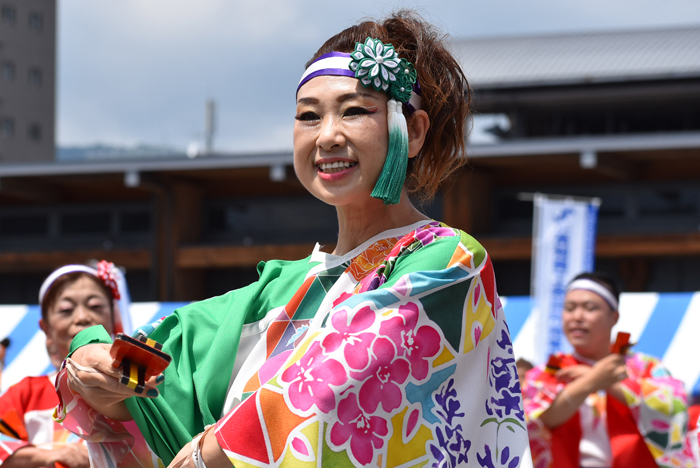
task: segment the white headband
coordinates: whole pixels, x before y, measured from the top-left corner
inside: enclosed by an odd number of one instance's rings
[[[583,278],[575,280],[568,285],[565,292],[567,293],[573,290],[587,290],[595,293],[602,297],[614,311],[617,311],[619,306],[618,301],[612,293],[607,288],[592,280]]]
[[[111,264],[107,264],[112,267],[110,270],[113,276],[112,280],[119,295],[119,299],[114,298],[117,308],[115,311],[115,322],[120,323],[124,333],[131,335],[133,328],[131,320],[130,309],[131,301],[129,291],[123,273]],[[105,283],[104,279],[100,277],[98,270],[89,266],[80,264],[71,264],[59,268],[50,274],[41,285],[39,293],[39,305],[41,307],[46,294],[55,281],[62,276],[76,272],[83,272],[92,275],[103,283]],[[106,284],[104,285],[111,289],[110,285]],[[101,268],[99,263],[97,268]]]
[[[306,69],[301,78],[297,88],[297,92],[304,84],[313,78],[319,76],[345,76],[355,78],[355,72],[350,69],[350,65],[352,58],[349,53],[339,52],[331,52],[321,56],[317,59]],[[421,96],[415,92],[420,90],[420,86],[415,86],[411,93],[411,98],[406,104],[412,112],[421,108]]]
[[[50,274],[45,280],[41,286],[39,293],[39,305],[42,304],[46,293],[54,282],[60,277],[67,274],[75,272],[82,272],[87,273],[98,278],[97,270],[89,266],[77,264],[71,264],[59,268]]]

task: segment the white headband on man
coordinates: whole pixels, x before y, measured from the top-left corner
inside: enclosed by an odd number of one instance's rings
[[[619,303],[615,296],[606,288],[600,284],[590,279],[582,278],[573,281],[566,287],[566,293],[567,293],[573,290],[587,290],[595,293],[602,297],[614,311],[618,311]]]

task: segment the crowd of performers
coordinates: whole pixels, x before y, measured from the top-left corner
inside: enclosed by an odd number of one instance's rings
[[[461,467],[563,467],[694,466],[687,402],[682,383],[672,378],[656,358],[633,352],[610,352],[610,332],[618,317],[618,292],[613,283],[596,274],[583,275],[570,283],[563,313],[564,331],[576,352],[553,357],[555,364],[529,369],[521,381],[489,254],[467,233],[430,219],[413,206],[408,193],[427,200],[454,170],[463,164],[471,94],[465,75],[444,43],[442,34],[411,11],[401,11],[381,21],[366,21],[346,29],[325,42],[308,63],[297,88],[294,133],[294,167],[299,180],[312,195],[337,208],[339,236],[332,253],[317,245],[307,258],[295,261],[271,260],[258,265],[259,280],[246,287],[181,308],[169,316],[134,331],[134,344],[122,335],[125,288],[112,264],[64,266],[49,276],[40,290],[41,324],[57,373],[24,379],[0,397],[0,464],[10,467],[230,467]],[[170,360],[162,373],[152,370],[153,356]]]

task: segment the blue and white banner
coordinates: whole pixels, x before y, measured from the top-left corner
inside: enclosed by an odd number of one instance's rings
[[[596,231],[599,199],[583,199],[570,197],[550,196],[537,193],[534,198],[533,245],[531,285],[531,294],[535,299],[535,307],[539,339],[535,351],[535,362],[542,362],[552,353],[559,350],[570,351],[569,346],[563,336],[561,317],[567,283],[581,272],[593,270],[594,264],[595,235]]]
[[[9,386],[19,381],[26,376],[36,376],[49,373],[54,370],[46,350],[46,335],[39,329],[38,322],[42,315],[38,305],[8,305],[0,307],[0,340],[9,337],[11,341],[10,347],[6,350],[5,366],[0,376],[0,393],[4,392]],[[171,302],[167,303],[151,302],[132,303],[130,307],[130,321],[135,328],[154,322],[160,318],[171,314],[174,310],[187,304],[186,302]]]
[[[630,332],[632,342],[637,343],[633,349],[661,358],[674,376],[684,381],[688,389],[700,394],[700,360],[693,358],[699,355],[698,332],[700,328],[700,292],[694,293],[622,293],[620,303],[620,319],[613,331],[613,338],[619,330]],[[45,347],[45,336],[38,326],[39,314],[38,306],[17,305],[13,306],[0,306],[0,339],[10,336],[12,343],[7,352],[5,369],[1,377],[2,391],[26,376],[44,374],[53,371]],[[515,358],[524,358],[535,364],[539,363],[534,356],[537,333],[535,315],[532,311],[534,303],[529,296],[500,297],[504,308],[514,347]],[[136,327],[153,322],[168,315],[187,303],[149,303],[132,303],[131,308],[133,322]]]

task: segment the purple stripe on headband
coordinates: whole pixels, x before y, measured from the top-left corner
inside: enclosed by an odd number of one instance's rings
[[[320,76],[328,75],[337,76],[344,76],[348,77],[355,78],[355,72],[348,69],[332,68],[328,68],[326,69],[321,69],[306,76],[302,82],[298,86],[297,91],[307,82],[313,78]]]
[[[417,80],[413,87],[413,89],[412,91],[416,93],[418,96],[422,96],[422,93],[420,85],[418,81]]]

